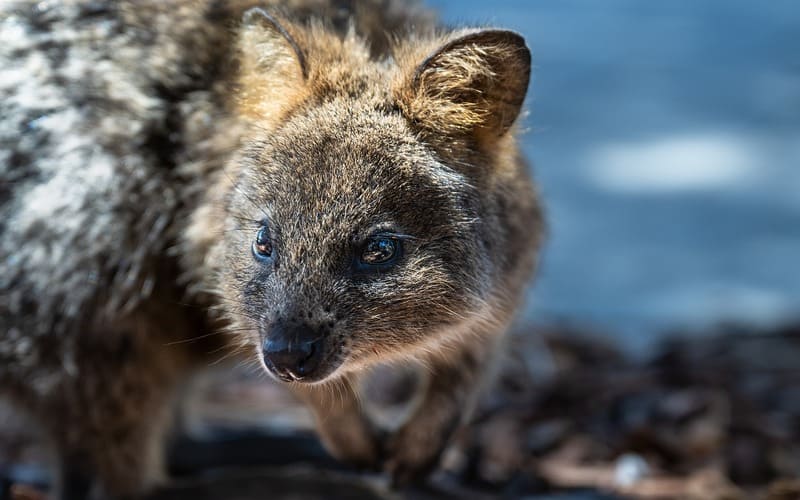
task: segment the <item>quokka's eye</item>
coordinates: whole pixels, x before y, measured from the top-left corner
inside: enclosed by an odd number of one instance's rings
[[[253,255],[259,260],[263,260],[271,258],[273,252],[273,248],[268,228],[266,226],[262,226],[257,233],[255,240],[253,243],[252,248]]]
[[[392,264],[400,255],[402,251],[402,241],[398,239],[385,236],[377,236],[368,239],[362,250],[360,258],[361,263],[372,266]]]

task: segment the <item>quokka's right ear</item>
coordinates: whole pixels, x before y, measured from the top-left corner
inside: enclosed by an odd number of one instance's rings
[[[421,128],[437,135],[454,136],[470,136],[482,143],[495,141],[509,130],[518,116],[528,87],[531,64],[531,56],[523,38],[519,34],[505,30],[488,29],[466,32],[452,38],[420,60],[410,62],[416,66],[412,71],[405,69],[406,75],[395,95],[405,115]]]
[[[238,41],[239,73],[239,107],[242,114],[254,119],[279,119],[283,109],[294,100],[300,98],[305,88],[305,82],[308,76],[307,59],[301,47],[287,28],[273,16],[261,8],[255,7],[247,10],[243,15]]]

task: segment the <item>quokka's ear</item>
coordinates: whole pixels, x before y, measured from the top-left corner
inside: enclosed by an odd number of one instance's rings
[[[530,75],[531,55],[522,36],[514,32],[502,30],[483,30],[464,35],[447,42],[423,60],[402,87],[399,98],[400,107],[417,125],[434,132],[450,134],[473,134],[478,140],[493,140],[505,134],[518,116],[527,90]]]
[[[239,102],[240,110],[244,115],[257,119],[280,118],[280,112],[288,103],[302,95],[308,75],[307,60],[301,47],[289,31],[274,17],[261,8],[255,7],[247,10],[243,15],[238,44],[239,56]]]

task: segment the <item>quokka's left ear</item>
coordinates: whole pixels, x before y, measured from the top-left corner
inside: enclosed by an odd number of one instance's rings
[[[279,119],[282,111],[294,100],[302,97],[307,87],[306,82],[308,75],[307,59],[303,50],[289,29],[292,26],[260,8],[254,7],[244,13],[239,32],[238,48],[239,72],[239,107],[243,115],[258,119]]]
[[[468,33],[451,40],[440,47],[423,60],[401,85],[397,94],[397,100],[404,113],[417,125],[434,133],[457,134],[473,134],[478,140],[492,140],[504,135],[518,117],[527,89],[530,77],[531,55],[522,36],[512,31],[490,29]]]

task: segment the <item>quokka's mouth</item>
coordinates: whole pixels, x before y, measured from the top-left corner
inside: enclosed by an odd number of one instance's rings
[[[310,384],[322,382],[331,377],[343,363],[337,353],[327,353],[321,352],[317,360],[315,351],[310,353],[297,355],[297,361],[276,365],[274,357],[262,354],[262,363],[268,373],[281,382],[290,383]]]

